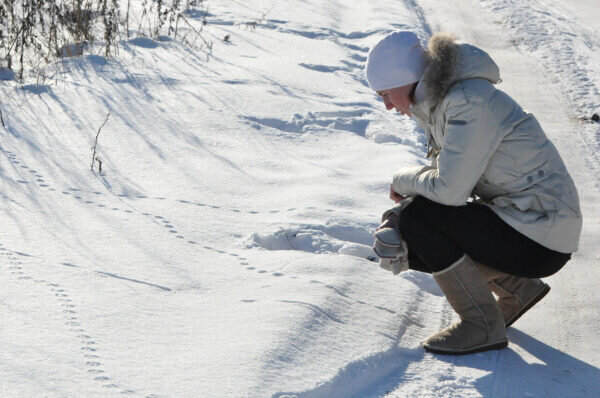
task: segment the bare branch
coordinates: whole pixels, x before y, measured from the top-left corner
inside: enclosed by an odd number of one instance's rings
[[[92,156],[91,169],[93,172],[94,166],[94,164],[96,160],[96,149],[98,141],[98,140],[101,130],[104,126],[108,120],[110,115],[110,111],[109,111],[106,117],[106,118],[98,130],[97,135],[96,133],[95,141],[94,145],[92,149],[93,153]],[[101,171],[101,165],[100,167],[100,173]]]

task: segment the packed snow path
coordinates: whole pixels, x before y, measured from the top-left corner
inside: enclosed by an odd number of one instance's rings
[[[206,31],[215,42],[212,54],[187,48],[177,42],[134,39],[122,43],[119,57],[108,60],[92,55],[66,60],[61,75],[43,84],[1,82],[4,126],[0,139],[1,207],[0,288],[0,396],[101,397],[117,396],[162,397],[590,397],[600,392],[600,295],[596,289],[600,256],[600,132],[599,125],[581,120],[600,110],[599,12],[593,0],[580,1],[577,8],[555,0],[534,0],[525,5],[509,0],[447,2],[433,0],[330,2],[289,0],[284,3],[262,0],[251,4],[206,2],[211,10]],[[442,357],[425,353],[418,344],[456,317],[430,276],[409,271],[394,277],[369,262],[371,234],[389,203],[387,192],[392,173],[400,166],[425,163],[423,139],[412,121],[385,111],[379,99],[365,86],[362,69],[370,43],[392,29],[411,29],[424,38],[438,30],[448,31],[487,50],[500,65],[503,89],[536,115],[561,152],[578,186],[585,220],[580,250],[564,270],[547,280],[553,289],[547,298],[509,330],[509,349],[460,357]],[[95,134],[110,110],[110,117],[98,140],[104,173],[91,174],[89,166]],[[245,22],[266,16],[253,30]]]

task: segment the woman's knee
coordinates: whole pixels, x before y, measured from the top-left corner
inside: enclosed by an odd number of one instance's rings
[[[411,230],[417,224],[421,224],[425,218],[428,210],[427,210],[433,202],[426,198],[422,196],[417,196],[408,200],[410,201],[403,209],[400,215],[400,220],[399,225],[401,233],[405,233]]]

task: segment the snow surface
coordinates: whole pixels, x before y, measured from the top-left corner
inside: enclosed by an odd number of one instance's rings
[[[3,71],[0,106],[5,126],[0,136],[1,256],[0,397],[17,397],[329,397],[600,397],[600,294],[597,289],[600,233],[600,125],[584,120],[600,110],[599,8],[596,0],[565,4],[557,0],[403,1],[358,0],[354,2],[305,0],[206,2],[211,12],[204,32],[215,42],[212,52],[191,49],[174,40],[133,39],[120,43],[119,56],[108,60],[95,55],[66,59],[54,79],[41,83],[33,76],[19,86]],[[410,271],[394,277],[365,258],[371,256],[370,239],[381,213],[392,203],[386,198],[392,173],[399,167],[424,163],[424,140],[412,121],[388,112],[366,85],[361,71],[370,44],[392,29],[413,29],[424,41],[433,31],[446,30],[487,50],[500,65],[504,89],[536,115],[561,152],[578,186],[585,220],[580,249],[563,271],[548,279],[553,291],[509,331],[509,349],[460,357],[442,357],[423,352],[420,342],[456,317],[430,276]],[[91,146],[109,111],[110,116],[99,137],[98,154],[103,163],[102,175],[90,172]],[[246,22],[266,17],[251,30]]]

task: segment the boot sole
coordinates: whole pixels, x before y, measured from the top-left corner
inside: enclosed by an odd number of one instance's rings
[[[533,297],[524,307],[513,316],[510,320],[506,322],[505,327],[507,328],[515,322],[526,312],[530,309],[542,299],[545,297],[550,290],[550,286],[545,283],[540,292]]]
[[[424,344],[422,345],[425,350],[434,353],[444,355],[463,355],[480,352],[491,350],[494,350],[506,348],[508,345],[508,340],[503,341],[491,344],[487,344],[474,347],[462,350],[458,350],[449,348],[431,346]]]

